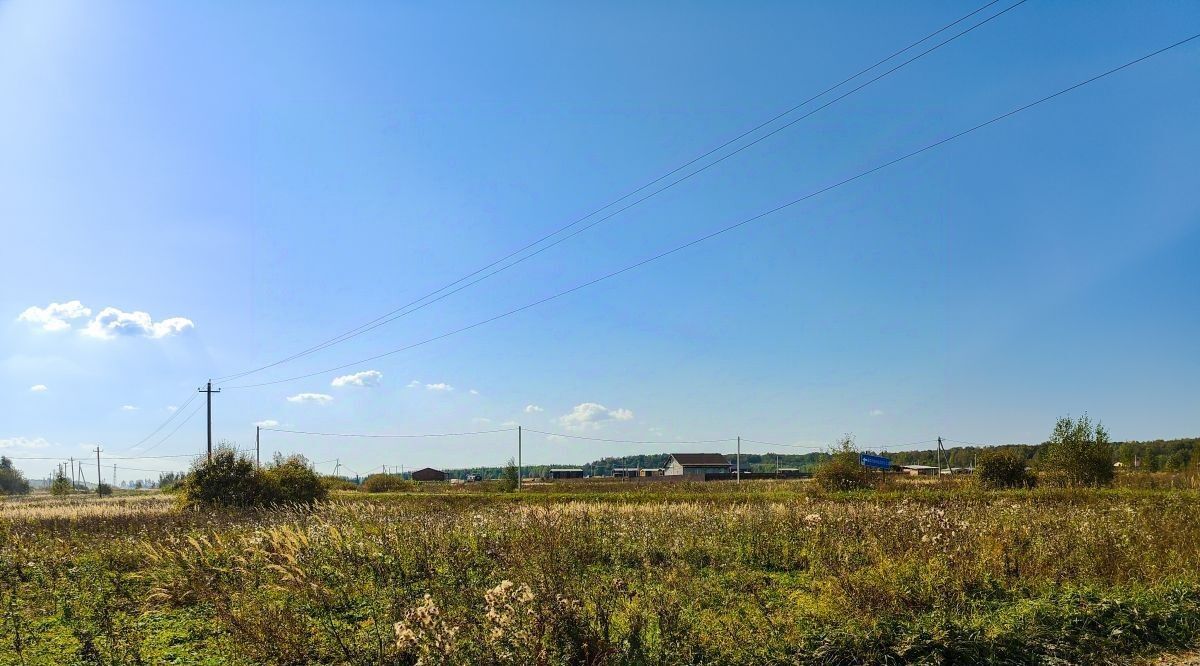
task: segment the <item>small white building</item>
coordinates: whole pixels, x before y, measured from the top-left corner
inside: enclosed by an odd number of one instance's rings
[[[729,474],[732,466],[724,455],[716,453],[674,453],[670,455],[663,476],[679,476],[699,480],[704,480],[706,474]]]

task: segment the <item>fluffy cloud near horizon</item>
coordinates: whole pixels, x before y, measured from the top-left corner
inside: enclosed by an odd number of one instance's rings
[[[302,393],[285,398],[288,402],[299,403],[307,403],[326,404],[334,400],[333,396],[325,394],[313,393],[310,392],[306,393]]]
[[[529,414],[543,412],[544,410],[543,408],[537,405],[533,404],[529,404],[524,408],[524,412]]]
[[[430,384],[426,384],[425,386],[427,390],[448,392],[454,390],[454,387],[446,383],[434,383]]]
[[[336,377],[331,381],[331,386],[336,387],[354,386],[367,387],[378,386],[382,380],[383,374],[375,370],[368,370],[352,374]]]
[[[28,391],[37,393],[44,392],[48,390],[47,386],[43,384],[37,384],[30,387]]]
[[[40,437],[35,438],[17,437],[0,439],[0,449],[5,448],[46,448],[51,446],[50,442]]]
[[[610,409],[601,404],[589,402],[576,405],[570,413],[559,417],[558,422],[564,427],[574,430],[596,429],[603,423],[609,421],[627,421],[632,419],[634,415],[632,411],[624,408]]]
[[[59,331],[72,328],[69,320],[91,316],[91,310],[83,305],[78,299],[62,303],[50,303],[45,309],[34,306],[29,307],[18,316],[17,320],[40,326],[44,331]]]

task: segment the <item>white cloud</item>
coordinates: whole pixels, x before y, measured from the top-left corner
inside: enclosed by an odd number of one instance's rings
[[[34,306],[29,307],[18,316],[18,321],[24,321],[36,325],[40,325],[43,330],[50,331],[58,331],[68,329],[72,326],[67,320],[91,316],[91,310],[83,305],[79,300],[74,300],[64,303],[50,303],[45,309]]]
[[[878,417],[884,415],[884,411],[880,409],[873,409],[868,413],[872,417]]]
[[[114,307],[106,307],[93,318],[82,331],[83,334],[100,339],[112,339],[119,336],[141,336],[156,339],[164,338],[194,327],[194,323],[190,320],[182,317],[173,317],[155,322],[148,313],[140,311],[126,312]]]
[[[139,407],[132,405],[128,404],[121,406],[120,410],[129,412],[134,411],[138,411]]]
[[[409,388],[418,388],[423,384],[418,380],[414,379],[406,385]]]
[[[378,386],[383,376],[381,372],[374,370],[368,370],[352,374],[337,377],[331,381],[331,386],[335,387],[356,386],[363,387]]]
[[[296,395],[287,397],[286,400],[295,403],[309,403],[326,404],[333,401],[334,397],[326,394],[312,393],[301,393]]]
[[[37,384],[30,387],[28,391],[37,393],[44,392],[48,390],[47,386],[43,384]]]
[[[272,419],[265,419],[252,424],[258,427],[271,428],[279,426],[279,421]]]
[[[42,437],[35,438],[13,437],[12,438],[0,439],[0,449],[5,448],[45,448],[52,445]]]
[[[476,417],[472,418],[472,422],[478,424],[489,424],[493,421],[489,418],[483,417]]]
[[[577,430],[594,429],[599,427],[603,422],[615,420],[626,421],[633,418],[633,412],[625,408],[609,409],[602,404],[588,402],[576,405],[570,413],[562,416],[558,420],[560,424],[569,429]]]
[[[469,393],[472,395],[479,395],[479,391],[475,389],[469,389]]]
[[[175,405],[168,405],[165,409],[169,412],[173,412],[177,411],[178,407]]]
[[[533,404],[529,404],[524,408],[524,412],[529,414],[542,412],[545,410],[541,407]]]
[[[446,383],[434,383],[432,384],[425,384],[426,390],[447,392],[454,390],[454,387]]]

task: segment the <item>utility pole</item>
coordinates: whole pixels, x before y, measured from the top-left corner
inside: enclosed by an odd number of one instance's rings
[[[517,429],[518,433],[518,467],[517,490],[520,491],[522,487],[523,468],[522,459],[522,428],[519,424]]]
[[[73,457],[69,458],[72,477],[71,475],[72,483],[72,491],[74,491],[76,487],[75,461]]]
[[[338,477],[340,469],[340,459],[335,459],[335,471],[334,478]]]
[[[942,471],[942,455],[944,451],[943,440],[940,435],[937,439],[938,449],[937,447],[938,459],[938,474],[940,478]],[[948,463],[948,457],[947,460]]]
[[[261,467],[260,456],[260,442],[261,426],[256,426],[256,467]]]
[[[211,380],[209,380],[204,388],[199,388],[197,392],[206,393],[207,401],[207,450],[208,460],[211,461],[212,457],[212,393],[219,393],[222,389],[213,389]]]
[[[113,468],[112,483],[114,490],[117,486],[117,466],[114,462]]]
[[[737,457],[736,455],[737,464],[736,477],[737,483],[740,483],[741,477],[741,439],[740,434],[737,438]]]
[[[101,449],[98,445],[95,449],[97,460],[97,491],[98,495],[101,495],[101,487],[102,483],[101,472],[101,468],[100,457]]]

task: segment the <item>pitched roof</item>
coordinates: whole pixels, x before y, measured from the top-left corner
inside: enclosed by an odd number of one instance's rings
[[[433,468],[427,467],[414,471],[413,473],[427,472],[445,473],[439,470]]]
[[[716,453],[674,453],[670,455],[676,462],[685,467],[693,466],[712,467],[728,467],[730,464],[724,455]]]

